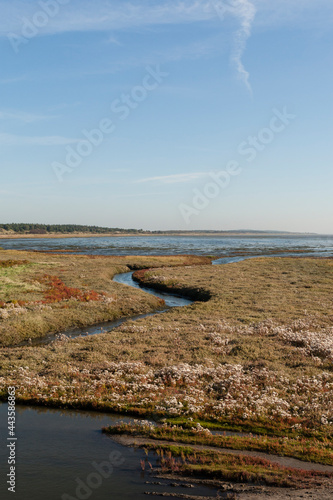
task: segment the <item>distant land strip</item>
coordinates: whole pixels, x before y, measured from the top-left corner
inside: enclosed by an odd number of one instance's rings
[[[73,237],[77,238],[90,237],[125,236],[208,236],[241,236],[245,237],[258,236],[266,237],[293,236],[320,236],[315,233],[302,233],[282,231],[244,230],[160,230],[151,231],[140,229],[133,229],[115,228],[95,226],[71,224],[43,224],[21,223],[8,223],[4,224],[0,224],[0,238],[4,239],[9,238],[56,238]]]

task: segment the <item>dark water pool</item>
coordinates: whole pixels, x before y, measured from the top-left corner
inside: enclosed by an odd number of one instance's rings
[[[123,447],[101,432],[101,428],[128,419],[108,414],[83,411],[57,410],[17,406],[17,435],[16,494],[7,491],[6,476],[8,470],[6,441],[7,433],[6,422],[7,404],[0,404],[0,433],[1,437],[0,456],[1,469],[0,496],[2,500],[13,499],[24,500],[141,500],[149,498],[144,491],[167,491],[184,493],[184,488],[169,486],[170,482],[162,480],[167,486],[146,484],[146,481],[156,481],[147,470],[142,473],[140,460],[146,457],[143,450]],[[215,490],[201,487],[191,488],[191,494],[206,495],[215,495]],[[154,455],[150,452],[148,459],[154,467],[156,461]],[[113,473],[110,472],[111,461],[113,465]]]

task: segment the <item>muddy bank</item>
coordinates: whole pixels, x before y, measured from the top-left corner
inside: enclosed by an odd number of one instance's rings
[[[188,488],[194,487],[194,485],[206,486],[218,489],[218,498],[245,500],[267,500],[268,498],[274,500],[300,500],[306,498],[314,500],[325,500],[333,497],[333,482],[332,478],[323,478],[320,485],[310,489],[285,488],[239,483],[235,483],[213,479],[205,479],[181,476],[182,484]],[[252,456],[260,458],[265,458],[276,464],[303,470],[314,470],[322,472],[331,472],[333,467],[319,465],[308,462],[304,462],[286,457],[281,457],[258,452],[254,452],[224,449],[217,449],[224,453]],[[126,435],[118,436],[113,435],[111,439],[124,446],[144,447],[145,444],[150,443],[155,445],[166,444],[184,446],[184,444],[136,437]],[[180,481],[179,475],[175,474],[167,474],[154,471],[152,480],[147,482],[147,484],[158,485],[159,489],[164,487],[166,489]],[[173,493],[169,491],[156,491],[152,492],[145,492],[146,495],[170,498],[182,498],[190,500],[213,500],[217,496],[199,496],[189,493]],[[191,445],[191,448],[199,450],[212,450],[216,451],[217,448],[197,445]]]
[[[190,477],[183,477],[181,481],[194,485],[198,484],[213,487],[219,489],[219,494],[221,499],[246,500],[302,500],[306,499],[317,500],[328,500],[333,498],[333,486],[329,480],[322,486],[315,489],[306,489],[296,490],[292,488],[281,488],[262,486],[257,486],[245,484],[235,484],[228,482],[223,482],[207,479],[197,479]],[[164,481],[161,486],[165,485],[166,487],[171,484],[165,481],[174,481],[179,478],[175,475],[165,474],[159,474],[155,480],[155,484],[160,482]],[[196,500],[205,500],[217,497],[200,497],[187,493],[188,496],[179,497],[176,493],[176,498],[186,498]],[[160,492],[155,492],[156,495],[172,498],[175,494],[164,492],[162,496]],[[152,480],[149,484],[154,484]]]
[[[333,466],[324,465],[310,462],[306,462],[292,458],[279,456],[256,451],[242,450],[234,450],[227,448],[221,448],[203,445],[185,444],[180,442],[176,442],[163,440],[157,440],[138,436],[124,435],[112,435],[111,439],[115,440],[116,442],[125,446],[136,446],[140,447],[146,444],[161,445],[167,445],[189,447],[201,451],[205,450],[210,451],[218,451],[226,454],[239,455],[243,455],[265,459],[282,466],[303,470],[333,473]]]
[[[208,302],[212,297],[212,293],[204,288],[197,288],[177,285],[173,286],[172,284],[168,283],[164,283],[160,281],[155,281],[146,277],[147,273],[151,270],[148,269],[144,270],[138,270],[133,273],[133,280],[139,283],[143,288],[147,287],[164,292],[166,292],[177,295],[177,294],[186,297],[194,301]]]

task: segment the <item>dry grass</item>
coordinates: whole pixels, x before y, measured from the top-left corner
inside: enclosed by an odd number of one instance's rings
[[[248,324],[271,319],[280,323],[287,323],[304,318],[310,315],[322,325],[331,325],[333,320],[333,259],[287,258],[257,258],[237,263],[219,266],[201,266],[197,268],[152,270],[145,273],[143,282],[162,289],[174,289],[188,293],[204,290],[209,293],[212,298],[208,304],[202,304],[200,310],[211,313],[213,317],[221,317],[225,320],[234,324]]]

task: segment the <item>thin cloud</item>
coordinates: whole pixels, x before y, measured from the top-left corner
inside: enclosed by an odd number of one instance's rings
[[[27,79],[26,74],[22,76],[7,78],[0,78],[0,85],[4,85],[16,83],[17,83],[28,80]],[[1,37],[1,32],[0,35]]]
[[[276,24],[283,25],[309,26],[313,28],[313,19],[317,19],[317,25],[327,25],[332,11],[332,0],[300,0],[296,1],[282,0],[275,2],[271,0],[166,0],[154,3],[147,0],[130,1],[108,0],[97,0],[93,2],[86,0],[71,0],[67,5],[60,5],[57,15],[49,19],[45,26],[37,30],[36,36],[41,36],[60,33],[72,32],[113,31],[108,40],[110,44],[120,44],[114,33],[122,31],[135,31],[156,26],[161,26],[185,24],[213,21],[217,19],[217,15],[223,20],[227,15],[237,18],[239,22],[239,27],[234,34],[231,61],[240,79],[250,91],[249,74],[243,63],[243,55],[254,24],[261,27],[269,27]],[[0,37],[6,37],[10,34],[22,35],[24,23],[32,21],[37,12],[41,10],[40,4],[23,0],[12,0],[11,2],[0,0],[0,9],[2,13],[0,20]],[[197,56],[205,55],[212,49],[198,44],[195,48]],[[182,58],[182,51],[177,55],[177,48],[171,56],[176,60]],[[0,80],[0,83],[10,83],[10,80]],[[225,30],[222,23],[221,33]]]
[[[145,178],[137,180],[136,183],[157,182],[163,184],[168,184],[185,183],[195,181],[205,177],[209,175],[205,172],[194,172],[190,173],[175,174],[166,176],[158,176]]]
[[[97,69],[88,69],[82,72],[62,75],[56,75],[57,78],[74,78],[86,76],[97,75],[114,74],[129,68],[140,68],[151,65],[159,64],[163,64],[171,62],[178,62],[184,60],[194,60],[205,57],[209,57],[217,53],[221,54],[227,50],[227,41],[220,35],[216,35],[197,42],[180,45],[175,45],[167,49],[161,50],[153,50],[149,53],[123,58],[119,57],[117,61],[113,61],[109,66]],[[192,87],[189,91],[193,90]]]
[[[119,46],[123,46],[123,44],[116,38],[112,36],[110,36],[106,41],[107,44],[110,44]]]
[[[153,3],[146,0],[139,0],[135,2],[111,0],[97,0],[93,2],[86,0],[71,0],[67,5],[59,5],[58,14],[50,19],[46,25],[38,30],[38,35],[43,35],[79,31],[117,31],[141,28],[160,25],[185,24],[213,20],[216,16],[217,10],[232,12],[240,16],[242,25],[242,37],[246,34],[248,27],[248,20],[252,20],[253,11],[258,10],[259,24],[266,27],[275,24],[288,24],[292,23],[303,26],[305,20],[309,25],[314,14],[318,15],[323,23],[329,21],[328,11],[332,11],[332,0],[299,0],[295,1],[285,0],[276,1],[266,0],[173,0]],[[28,2],[24,0],[0,0],[0,9],[2,14],[0,20],[0,35],[5,37],[10,33],[20,34],[25,21],[32,21],[35,14],[42,10],[38,2]],[[115,38],[111,35],[110,42],[115,42]]]
[[[89,31],[120,30],[158,25],[177,24],[188,23],[208,20],[213,17],[210,1],[200,2],[195,0],[166,2],[155,5],[145,1],[139,3],[110,1],[95,1],[93,5],[87,1],[79,1],[72,0],[68,5],[60,6],[58,14],[51,19],[37,34],[42,35],[78,31]],[[7,36],[8,33],[20,33],[24,19],[31,20],[37,11],[42,10],[37,6],[22,0],[14,0],[10,3],[0,0],[0,6],[4,13],[0,20],[0,35]]]
[[[1,111],[0,109],[0,120],[13,120],[20,121],[26,123],[31,123],[50,119],[55,118],[55,116],[37,115],[35,114],[18,111]]]
[[[4,133],[0,133],[0,145],[11,146],[48,146],[67,145],[76,143],[80,140],[58,136],[23,136],[11,134]]]
[[[251,18],[254,9],[258,11],[258,25],[267,27],[278,24],[283,25],[292,23],[299,26],[310,25],[314,15],[324,23],[331,22],[330,15],[332,8],[332,0],[279,0],[275,2],[271,0],[172,0],[160,2],[154,4],[145,0],[139,0],[135,2],[111,0],[97,0],[93,2],[86,0],[71,0],[67,5],[59,5],[59,12],[48,21],[44,27],[38,29],[38,35],[43,35],[79,31],[120,31],[160,25],[185,24],[211,20],[215,18],[217,11],[238,13],[243,20],[243,29],[246,34],[247,20]],[[5,37],[10,33],[21,34],[22,28],[26,21],[32,21],[35,14],[42,10],[38,2],[28,2],[24,0],[0,0],[0,35]],[[112,35],[109,41],[117,43],[117,39]]]
[[[128,173],[133,171],[133,169],[129,168],[117,168],[113,169],[108,169],[107,172],[112,173]]]

